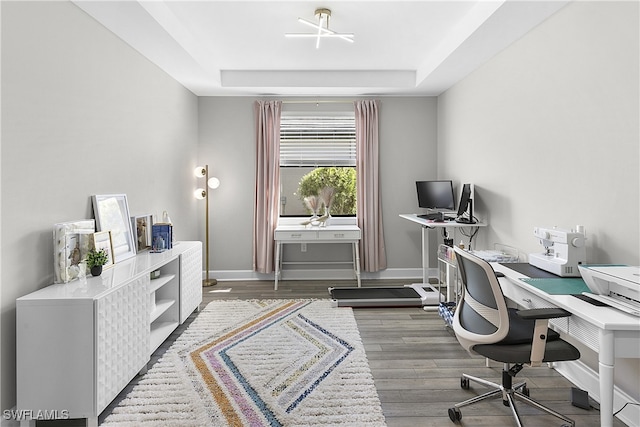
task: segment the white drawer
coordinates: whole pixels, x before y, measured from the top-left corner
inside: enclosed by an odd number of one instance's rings
[[[533,308],[554,307],[552,304],[539,297],[508,281],[504,280],[500,282],[504,295],[520,306],[526,308]]]
[[[323,230],[318,232],[318,238],[322,240],[356,240],[360,239],[360,230]]]
[[[282,241],[304,241],[315,240],[319,237],[317,231],[313,230],[298,230],[294,231],[275,231],[275,240]]]
[[[519,306],[526,309],[555,307],[553,304],[527,291],[521,287],[512,283],[507,280],[501,280],[501,287],[505,296]],[[554,326],[555,331],[567,333],[569,328],[568,324],[570,317],[566,317],[564,318],[550,319],[550,325]]]

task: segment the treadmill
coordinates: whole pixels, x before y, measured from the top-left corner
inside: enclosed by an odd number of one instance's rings
[[[432,285],[419,283],[397,287],[329,287],[328,290],[331,297],[333,307],[421,307],[430,305],[437,306],[440,301],[440,293]]]

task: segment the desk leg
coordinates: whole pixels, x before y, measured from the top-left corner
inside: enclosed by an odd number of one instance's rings
[[[422,226],[422,259],[423,277],[422,284],[430,284],[429,277],[429,228]]]
[[[599,346],[600,347],[599,358],[600,413],[601,427],[613,427],[613,408],[614,374],[614,362],[615,358],[614,341],[614,332],[610,330],[606,330],[600,329]]]
[[[358,287],[361,287],[360,267],[360,263],[359,246],[358,242],[354,242],[353,244],[352,242],[352,247],[354,267],[354,272],[356,276]]]
[[[275,266],[275,273],[274,290],[278,291],[278,283],[279,277],[281,270],[281,263],[280,259],[281,253],[281,249],[282,243],[280,242],[276,242]]]

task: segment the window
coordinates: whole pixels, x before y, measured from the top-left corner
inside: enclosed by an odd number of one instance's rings
[[[331,207],[331,214],[335,216],[342,215],[355,216],[356,210],[355,200],[356,196],[355,175],[356,156],[355,119],[354,112],[313,114],[283,112],[281,119],[280,142],[280,193],[281,201],[280,216],[306,216],[311,213],[303,202],[305,197],[318,194],[322,187],[333,187],[335,191],[334,200]]]

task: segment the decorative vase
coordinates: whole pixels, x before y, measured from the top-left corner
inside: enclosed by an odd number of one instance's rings
[[[100,276],[102,272],[103,266],[101,265],[97,266],[95,266],[91,267],[90,271],[93,277],[94,276]]]
[[[325,212],[322,218],[324,218],[324,220],[321,225],[325,227],[330,224],[331,219],[330,206],[326,206],[325,208]]]
[[[305,226],[309,225],[313,226],[317,226],[319,217],[318,213],[318,209],[314,207],[310,207],[308,201],[308,197],[307,199],[306,197],[305,202],[307,202],[308,207],[312,214],[309,218],[301,222],[301,225]]]

